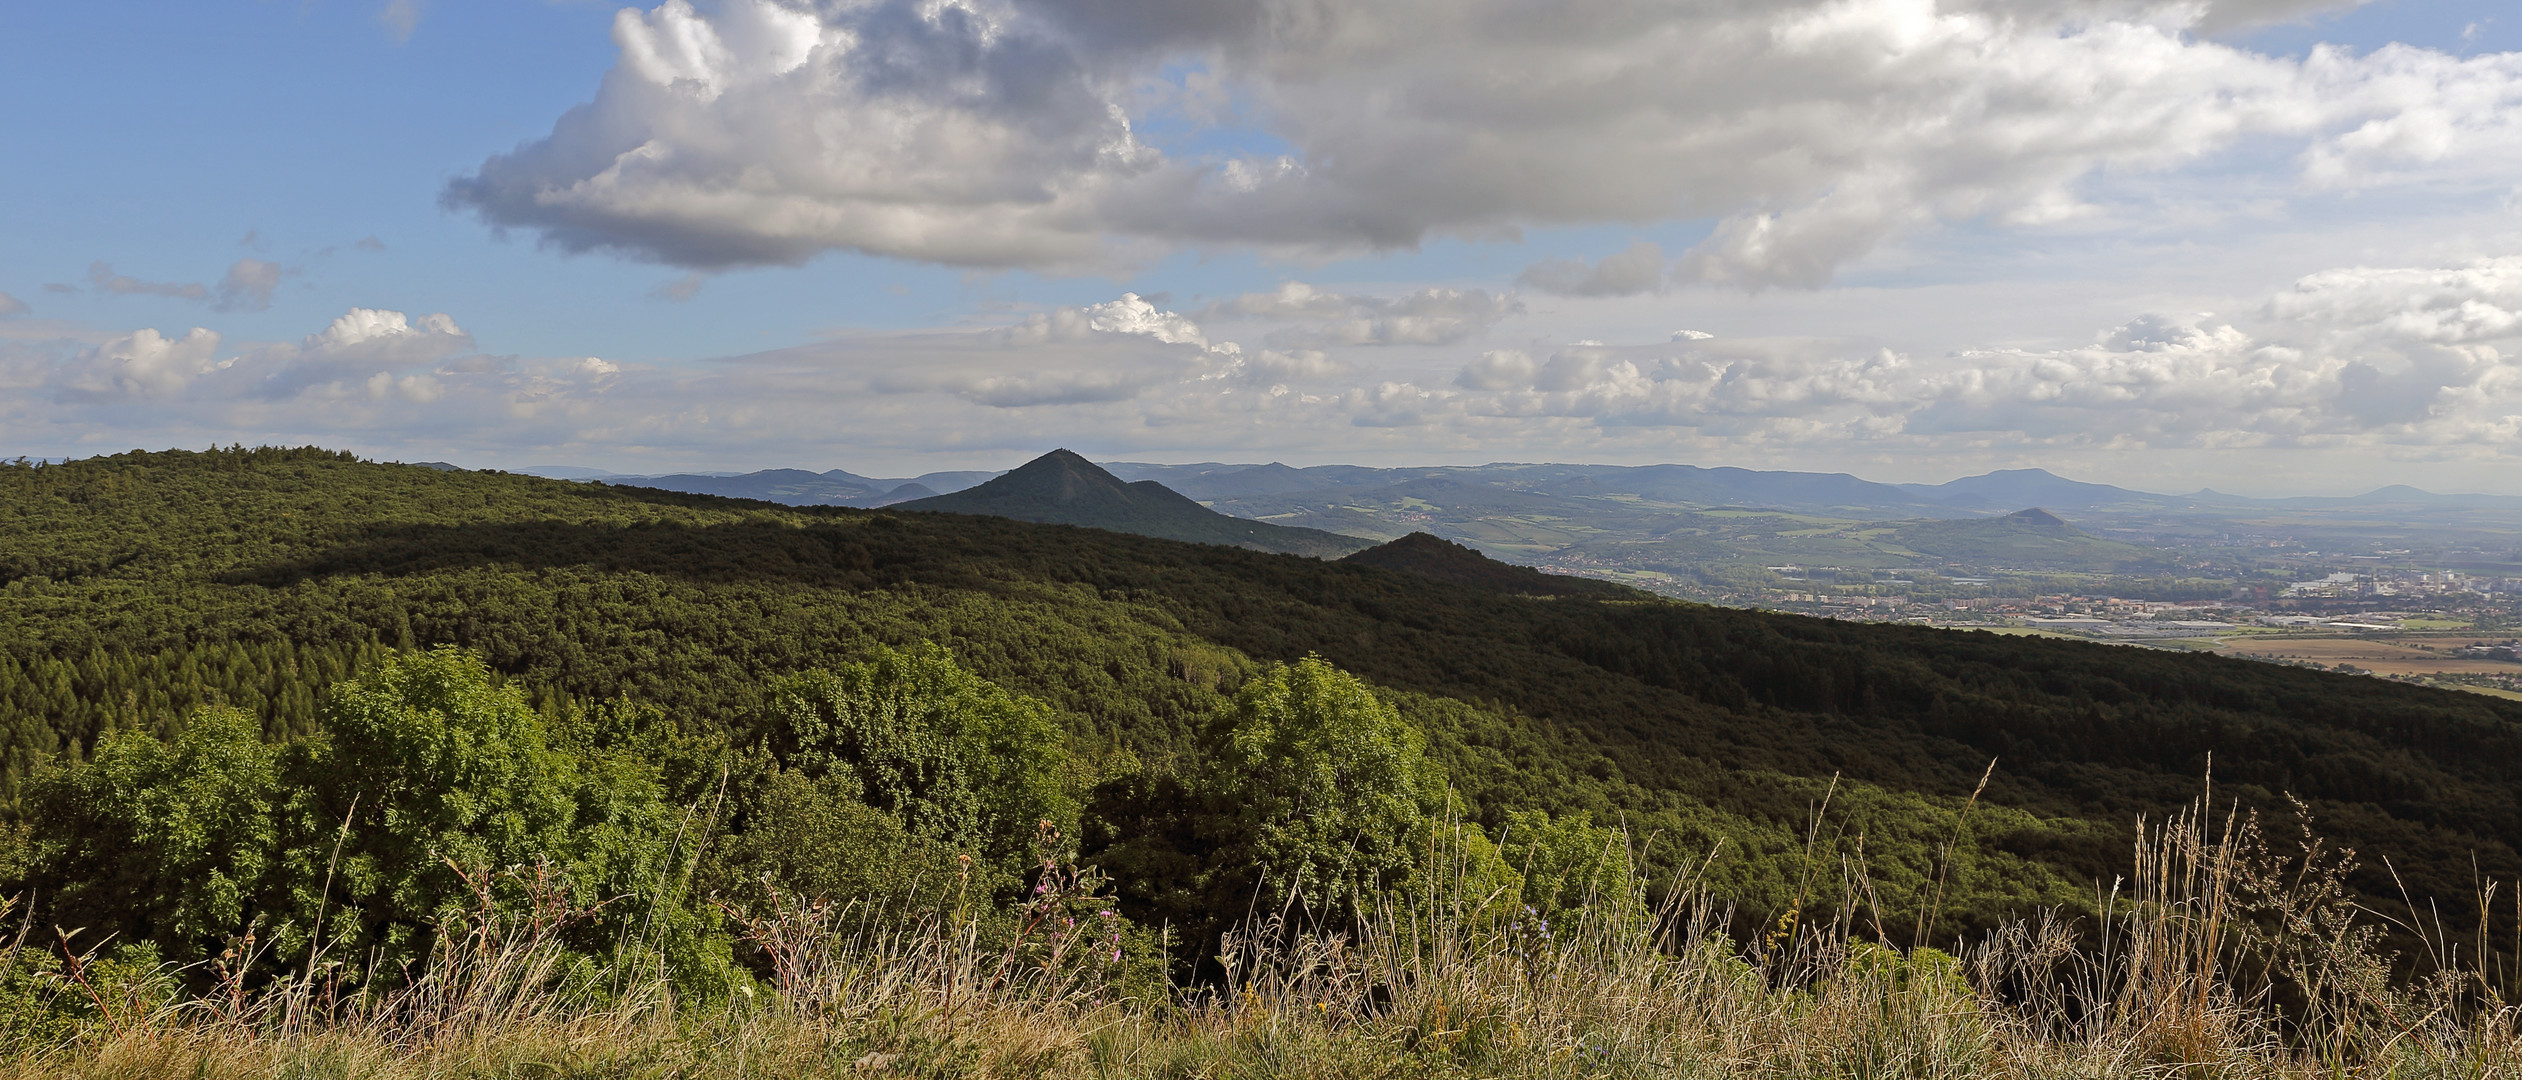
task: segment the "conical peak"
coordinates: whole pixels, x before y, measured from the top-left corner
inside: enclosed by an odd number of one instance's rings
[[[1099,497],[1126,497],[1126,487],[1117,477],[1074,452],[1058,448],[982,486],[1005,492],[1022,491],[1060,502]]]

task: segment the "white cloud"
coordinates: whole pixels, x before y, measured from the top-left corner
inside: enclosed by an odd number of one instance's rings
[[[2102,334],[2091,345],[2055,350],[1975,349],[1928,361],[1845,342],[1802,340],[1721,340],[1677,334],[1669,344],[1623,347],[1571,346],[1538,363],[1519,353],[1490,353],[1463,366],[1455,382],[1467,412],[1499,416],[1576,418],[1607,426],[1684,426],[1744,436],[1932,447],[1955,440],[1998,440],[2008,445],[2111,446],[2127,448],[2474,444],[2505,454],[2522,434],[2522,259],[2504,258],[2447,268],[2340,269],[2309,275],[2262,305],[2260,334],[2192,319],[2142,316]]]
[[[66,358],[45,382],[81,398],[115,397],[180,398],[198,402],[246,400],[285,401],[311,392],[338,396],[354,385],[373,387],[375,379],[393,379],[471,350],[473,339],[444,314],[426,315],[415,321],[398,311],[352,308],[325,329],[298,342],[253,346],[223,360],[215,358],[221,335],[200,327],[179,338],[167,338],[155,329],[140,329]]]
[[[1046,343],[1084,341],[1097,334],[1146,337],[1167,344],[1186,344],[1207,348],[1210,343],[1197,324],[1179,313],[1155,308],[1153,304],[1130,292],[1116,300],[1087,306],[1064,306],[1047,313],[1034,313],[1021,324],[996,332],[995,339],[1010,345],[1036,345]],[[1231,343],[1221,347],[1232,350]]]
[[[1247,293],[1212,305],[1204,314],[1280,320],[1333,318],[1347,316],[1357,303],[1352,297],[1323,290],[1304,282],[1288,281],[1272,292]]]
[[[313,390],[429,365],[472,349],[474,340],[446,314],[431,314],[412,319],[402,312],[382,309],[352,308],[322,331],[295,343],[277,344],[246,352],[230,364],[235,384],[241,393],[270,400],[285,400]]]
[[[31,307],[23,301],[5,292],[0,292],[0,319],[13,318],[23,316],[31,312]]]
[[[180,338],[167,338],[155,330],[145,328],[115,339],[77,356],[58,374],[58,387],[82,399],[163,398],[183,393],[195,380],[215,370],[214,360],[220,338],[215,332],[197,326]]]
[[[247,346],[223,358],[217,334],[140,331],[43,353],[25,338],[0,343],[0,418],[22,441],[38,431],[130,432],[150,443],[194,431],[198,441],[264,438],[362,445],[579,448],[581,458],[608,465],[659,455],[686,467],[732,456],[765,464],[863,464],[870,459],[934,454],[998,460],[1053,444],[1338,459],[1700,460],[1792,468],[1934,458],[1984,470],[1991,454],[2224,455],[2220,461],[2284,460],[2297,470],[2413,460],[2513,464],[2522,436],[2522,256],[2438,266],[2345,267],[2306,275],[2227,320],[2198,314],[2130,317],[2078,344],[1902,351],[1868,339],[1651,332],[1643,343],[1404,348],[1248,346],[1217,336],[1236,322],[1313,328],[1355,308],[1343,293],[1289,288],[1222,301],[1195,318],[1135,296],[1041,312],[1004,325],[853,335],[698,366],[644,367],[589,357],[526,359],[483,354],[451,317],[358,308],[295,343]]]
[[[2363,56],[2323,47],[2300,59],[2258,55],[2193,35],[2301,17],[2326,5],[2288,0],[2167,1],[2098,5],[2081,0],[1806,0],[1756,5],[1534,7],[1505,0],[1408,0],[1368,6],[1249,0],[1194,5],[1060,0],[893,0],[813,7],[789,0],[672,1],[616,18],[621,58],[587,105],[561,116],[549,136],[493,158],[446,189],[445,202],[574,250],[605,248],[692,267],[800,262],[831,249],[964,266],[1078,270],[1136,263],[1188,245],[1334,254],[1413,246],[1432,236],[1500,237],[1530,226],[1718,219],[1714,236],[1681,258],[1682,280],[1760,287],[1817,285],[1900,234],[1952,221],[2028,229],[2110,215],[2090,180],[2182,168],[2254,138],[2299,149],[2302,182],[2347,187],[2411,183],[2467,189],[2512,174],[2522,102],[2522,59],[2388,47]],[[1635,248],[1595,266],[1536,266],[1530,287],[1604,295],[1648,289],[1647,252]],[[1138,135],[1153,120],[1264,150],[1176,155]]]
[[[1472,390],[1501,391],[1530,386],[1539,370],[1529,354],[1519,350],[1497,350],[1483,353],[1465,366],[1455,379],[1455,385]]]

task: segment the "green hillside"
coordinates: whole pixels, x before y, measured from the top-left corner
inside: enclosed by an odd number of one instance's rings
[[[1601,586],[1547,596],[1420,573],[984,516],[783,506],[523,477],[374,464],[316,450],[131,453],[58,465],[0,467],[0,798],[22,815],[29,775],[85,756],[117,729],[177,733],[201,704],[238,706],[273,740],[320,733],[325,688],[397,651],[446,644],[473,651],[555,723],[600,702],[655,710],[686,749],[656,752],[671,799],[705,803],[737,752],[778,731],[775,680],[935,642],[995,687],[1035,698],[1076,764],[1065,780],[1093,850],[1130,852],[1164,826],[1141,796],[1200,768],[1205,724],[1269,664],[1315,656],[1367,680],[1416,732],[1471,818],[1494,828],[1524,809],[1626,824],[1656,881],[1717,851],[1711,882],[1752,921],[1784,908],[1805,888],[1810,820],[1830,792],[1818,857],[1828,866],[1861,849],[1884,921],[1906,926],[1938,868],[1937,846],[1959,833],[1941,933],[2056,904],[2073,910],[2124,870],[2132,821],[2194,799],[2212,754],[2215,792],[2274,814],[2270,831],[2291,836],[2285,795],[2305,798],[2326,834],[2368,856],[2354,885],[2379,906],[2398,905],[2385,855],[2415,896],[2467,927],[2473,871],[2508,880],[2522,870],[2522,704],[2231,659],[1699,607]],[[1996,767],[1966,830],[1955,818],[1992,758]],[[1154,890],[1163,868],[1141,859],[1115,871]]]
[[[1342,564],[1398,571],[1456,584],[1516,595],[1539,596],[1571,595],[1601,597],[1621,597],[1626,591],[1625,587],[1587,578],[1546,574],[1534,569],[1493,560],[1474,549],[1422,532],[1416,532],[1342,558]]]
[[[1993,518],[1932,521],[1904,525],[1893,533],[1902,547],[1955,563],[2050,570],[2106,571],[2159,558],[2159,554],[2132,544],[2093,536],[2045,510],[2031,509]]]
[[[1075,525],[1188,542],[1228,545],[1261,551],[1335,558],[1367,547],[1373,542],[1315,529],[1289,527],[1222,515],[1151,480],[1125,483],[1077,454],[1057,449],[1025,465],[970,489],[898,503],[901,510],[987,515],[1031,522]]]

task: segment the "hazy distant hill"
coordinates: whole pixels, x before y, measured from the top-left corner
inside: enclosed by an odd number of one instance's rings
[[[1935,485],[1903,484],[1898,488],[1946,506],[1988,510],[1999,510],[2032,506],[2071,509],[2162,507],[2193,501],[2180,497],[2141,492],[2113,486],[2064,479],[2039,468],[1996,471]]]
[[[2503,572],[2522,562],[2510,537],[2522,534],[2522,497],[2436,494],[2398,485],[2347,497],[2251,498],[2204,490],[2174,496],[2068,479],[2041,469],[2007,469],[1936,484],[1882,484],[1847,474],[1679,465],[1623,466],[1513,463],[1391,468],[1339,465],[1114,462],[1099,466],[1121,482],[1151,481],[1227,517],[1381,542],[1422,531],[1505,560],[1610,575],[1646,584],[1739,582],[1751,569],[1774,564],[1880,570],[1926,568],[1947,575],[1975,576],[2015,569],[2082,575],[2172,574],[2238,581],[2269,569],[2232,537],[2260,535],[2284,549],[2338,552],[2421,547],[2445,566]],[[528,472],[799,505],[882,507],[963,491],[1001,474],[970,470],[888,481],[835,470],[630,477],[548,465]],[[1103,510],[1037,508],[1009,514],[1039,521],[1098,515],[1103,527],[1283,549],[1291,540],[1257,541],[1176,505],[1127,507],[1125,497]],[[2072,535],[2048,536],[2006,517],[2033,506],[2075,519]],[[1339,554],[1316,544],[1307,553]]]
[[[990,481],[959,492],[900,503],[894,509],[991,515],[1025,521],[1076,525],[1190,542],[1220,544],[1281,553],[1333,558],[1370,546],[1370,541],[1314,529],[1290,528],[1220,514],[1154,481],[1126,483],[1078,455],[1064,449],[1054,451]]]
[[[733,476],[719,476],[684,474],[642,477],[618,477],[602,481],[618,485],[650,487],[673,491],[801,505],[865,506],[889,490],[882,482],[837,470],[821,473],[792,469],[774,469]]]
[[[888,506],[893,504],[934,497],[941,494],[926,485],[916,482],[909,482],[896,487],[871,504],[877,506]]]
[[[1960,562],[2039,569],[2110,569],[2156,557],[2154,552],[2136,545],[2093,536],[2044,509],[2028,509],[1997,518],[1924,522],[1902,527],[1895,534],[1904,546],[1922,553]]]

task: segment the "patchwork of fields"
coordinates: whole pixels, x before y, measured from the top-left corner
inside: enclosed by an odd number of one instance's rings
[[[2489,675],[2522,675],[2522,663],[2458,655],[2462,648],[2485,640],[2474,634],[2402,635],[2390,638],[2262,636],[2230,638],[2217,651],[2223,654],[2255,658],[2292,660],[2330,666],[2344,663],[2382,675],[2484,674]]]

